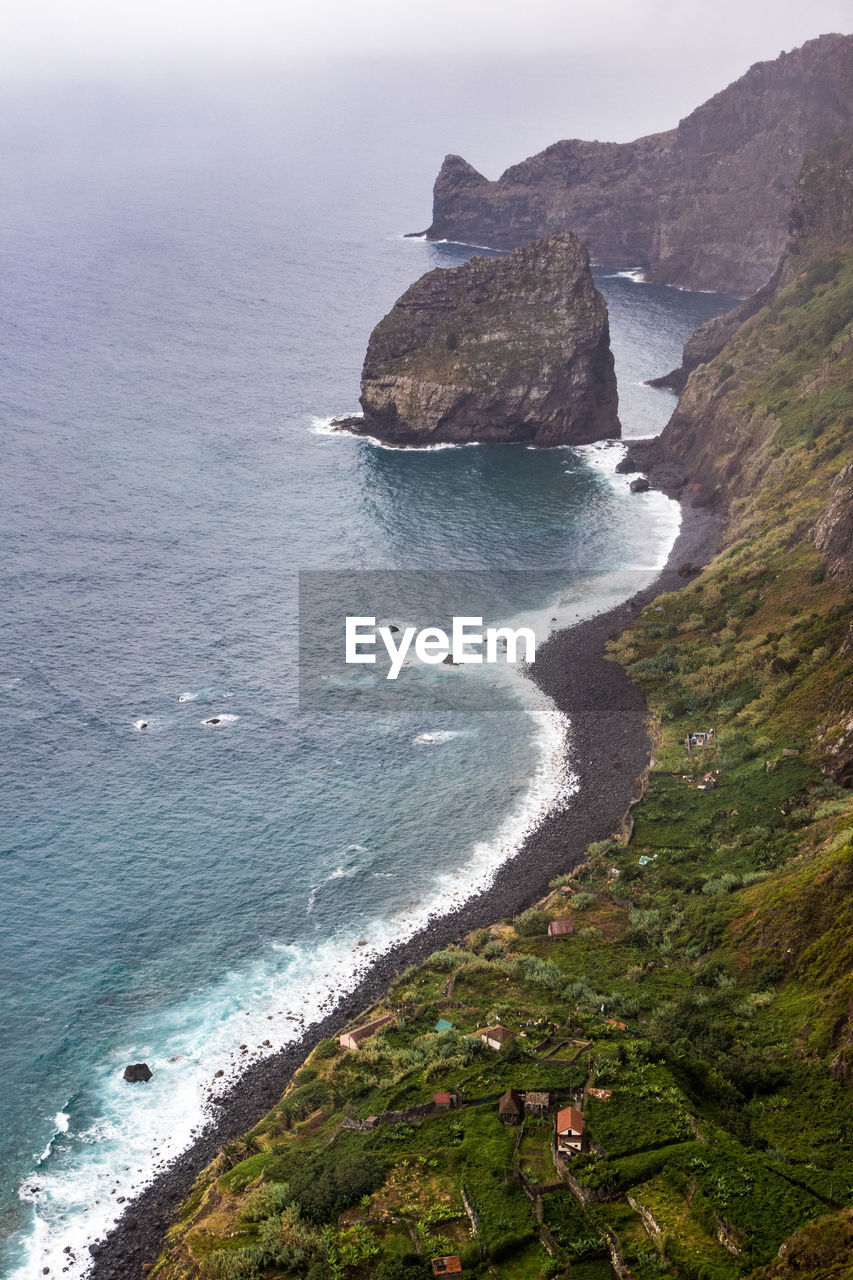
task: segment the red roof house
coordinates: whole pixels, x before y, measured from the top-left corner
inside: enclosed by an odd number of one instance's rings
[[[583,1147],[585,1127],[583,1115],[577,1108],[570,1106],[559,1111],[556,1120],[556,1135],[558,1152],[571,1155],[579,1153]]]

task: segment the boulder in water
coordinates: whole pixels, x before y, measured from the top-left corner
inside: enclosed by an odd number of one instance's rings
[[[127,1065],[123,1075],[124,1080],[131,1083],[148,1082],[154,1074],[146,1062]]]

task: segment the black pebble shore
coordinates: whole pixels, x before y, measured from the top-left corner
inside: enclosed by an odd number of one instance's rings
[[[530,676],[571,720],[569,768],[579,783],[573,796],[528,836],[518,854],[500,868],[491,887],[450,914],[434,919],[417,935],[378,958],[357,989],[342,998],[332,1013],[309,1027],[299,1041],[249,1067],[218,1101],[216,1114],[191,1147],[162,1172],[130,1205],[104,1241],[90,1246],[93,1261],[90,1280],[141,1280],[143,1265],[156,1261],[166,1232],[199,1172],[213,1159],[222,1144],[241,1135],[258,1123],[280,1098],[294,1072],[321,1038],[335,1035],[350,1020],[380,998],[400,972],[471,931],[515,914],[545,894],[549,880],[579,864],[588,845],[618,832],[631,802],[639,796],[639,781],[648,766],[650,754],[646,703],[642,692],[628,680],[620,664],[605,659],[605,645],[656,595],[686,586],[691,575],[679,574],[679,566],[703,566],[715,552],[719,541],[719,521],[711,512],[683,503],[681,530],[662,572],[650,586],[612,610],[554,634],[540,650]]]

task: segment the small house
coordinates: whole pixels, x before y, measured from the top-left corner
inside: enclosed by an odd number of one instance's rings
[[[436,1110],[447,1110],[457,1107],[461,1105],[461,1098],[458,1092],[452,1092],[445,1091],[434,1093],[433,1104]]]
[[[525,1093],[524,1104],[526,1113],[544,1118],[550,1108],[551,1104],[551,1096],[549,1092],[539,1091],[529,1091]]]
[[[457,1256],[435,1257],[431,1262],[433,1274],[439,1276],[454,1274],[461,1274],[462,1270],[461,1259]]]
[[[556,1120],[556,1141],[558,1154],[571,1155],[580,1153],[583,1149],[585,1128],[582,1114],[576,1107],[570,1106],[559,1111]]]
[[[486,1043],[493,1051],[498,1051],[515,1039],[515,1033],[499,1024],[476,1030],[475,1035]]]
[[[394,1014],[386,1014],[350,1031],[344,1033],[339,1036],[339,1042],[342,1048],[356,1050],[362,1042],[373,1035],[384,1026],[393,1020]]]
[[[573,924],[567,919],[550,920],[548,927],[548,936],[551,937],[565,936],[573,933]]]
[[[442,1032],[452,1030],[454,1025],[452,1022],[444,1018],[440,1018],[437,1022],[434,1028],[436,1032]]]
[[[523,1103],[520,1095],[514,1088],[509,1088],[502,1096],[499,1101],[499,1117],[501,1122],[505,1124],[520,1124],[523,1113]]]

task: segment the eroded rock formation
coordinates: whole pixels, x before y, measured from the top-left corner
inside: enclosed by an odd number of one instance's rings
[[[606,304],[593,282],[586,248],[570,233],[561,232],[499,258],[475,257],[457,269],[434,269],[413,284],[372,332],[362,372],[361,402],[365,418],[345,420],[346,426],[397,445],[479,441],[527,442],[542,446],[586,442],[619,435],[618,402]]]

